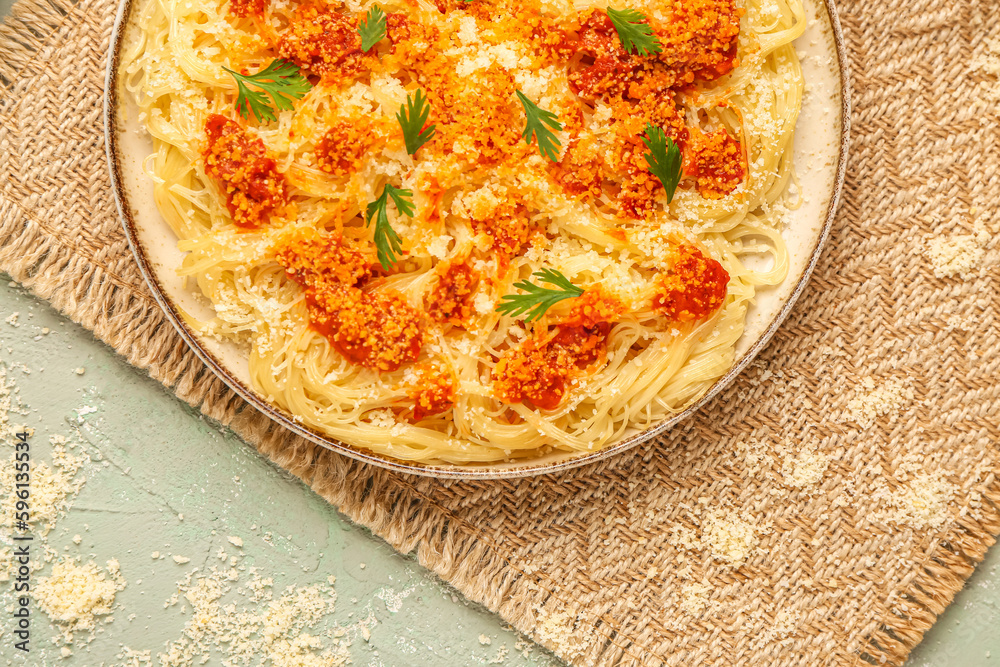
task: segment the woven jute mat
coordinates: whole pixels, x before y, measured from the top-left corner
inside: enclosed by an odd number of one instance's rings
[[[232,393],[190,352],[160,311],[135,267],[116,215],[105,165],[101,112],[105,56],[115,11],[115,0],[22,0],[0,32],[0,268],[87,328],[129,360],[299,477],[351,518],[387,540],[575,665],[899,665],[963,584],[999,531],[1000,326],[996,243],[1000,190],[995,83],[975,65],[1000,36],[1000,3],[921,0],[906,3],[847,0],[839,4],[853,72],[854,137],[845,197],[827,250],[803,298],[762,356],[742,378],[694,417],[655,441],[607,462],[553,476],[502,482],[449,482],[391,474],[332,454],[278,428]],[[950,267],[941,256],[965,248]]]

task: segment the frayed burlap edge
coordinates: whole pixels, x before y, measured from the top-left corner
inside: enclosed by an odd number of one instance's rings
[[[78,254],[78,249],[47,232],[44,221],[34,215],[31,201],[14,202],[5,191],[0,192],[0,269],[74,321],[86,327],[136,367],[143,369],[189,404],[230,429],[279,466],[296,475],[355,522],[366,526],[402,553],[415,553],[419,562],[526,633],[534,635],[537,610],[563,611],[574,607],[553,580],[540,573],[527,574],[471,526],[416,489],[405,476],[387,473],[337,456],[281,429],[239,399],[189,351],[144,287],[118,278],[112,267],[102,265],[100,251],[90,260]],[[900,665],[968,578],[1000,530],[1000,480],[987,480],[988,493],[983,497],[985,519],[977,522],[966,515],[941,536],[904,588],[908,612],[896,611],[872,621],[866,649],[853,654],[830,654],[837,664],[877,664]],[[18,79],[18,74],[30,61],[44,56],[46,42],[66,22],[80,20],[74,4],[57,0],[20,0],[0,29],[0,80],[9,96],[0,107],[1,115],[30,84]],[[576,609],[578,619],[587,618],[602,638],[581,652],[566,657],[582,664],[622,665],[659,664],[662,659],[643,652],[643,647],[657,644],[657,638],[644,633],[636,637],[621,636],[609,618],[592,619],[584,609]]]

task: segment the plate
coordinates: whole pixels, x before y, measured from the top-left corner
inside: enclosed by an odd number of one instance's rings
[[[252,388],[246,352],[234,343],[201,336],[186,325],[183,313],[205,320],[213,314],[202,298],[175,272],[182,259],[174,234],[155,208],[152,181],[143,173],[142,162],[152,151],[151,140],[140,131],[137,110],[126,96],[120,94],[118,56],[130,33],[137,0],[124,0],[119,7],[109,52],[105,86],[104,114],[107,157],[115,200],[132,252],[154,296],[187,344],[226,384],[257,409],[292,432],[348,457],[400,472],[445,478],[482,479],[514,478],[556,472],[615,456],[656,436],[696,412],[734,380],[763,349],[787,315],[804,288],[825,244],[842,190],[849,140],[850,106],[849,78],[842,34],[833,0],[806,0],[805,5],[809,26],[796,42],[808,91],[795,129],[794,165],[806,201],[792,213],[783,234],[791,256],[788,276],[779,286],[760,290],[747,315],[745,331],[737,344],[735,364],[700,400],[670,418],[642,431],[636,429],[618,442],[592,453],[557,452],[525,461],[467,465],[425,465],[393,459],[347,445],[298,423],[289,412],[272,404]]]

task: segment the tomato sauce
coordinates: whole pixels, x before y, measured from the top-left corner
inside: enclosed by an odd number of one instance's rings
[[[289,28],[281,37],[278,47],[280,55],[325,77],[352,76],[361,70],[361,40],[356,19],[344,13],[322,6],[307,3],[298,7]]]
[[[529,339],[502,357],[494,370],[494,390],[499,399],[508,403],[529,402],[537,408],[544,410],[554,410],[561,404],[568,390],[570,381],[602,358],[605,352],[605,342],[611,326],[607,323],[601,323],[592,327],[572,325],[560,326],[552,337]]]
[[[306,289],[311,325],[329,340],[335,349],[350,362],[380,371],[395,372],[401,365],[418,359],[422,346],[422,332],[419,325],[420,313],[409,305],[400,294],[393,292],[369,293],[355,287],[334,283]]]
[[[355,121],[341,120],[333,122],[316,145],[315,154],[317,164],[322,171],[339,176],[348,175],[357,171],[361,166],[366,153],[383,141],[374,123],[370,119],[362,117]]]
[[[212,114],[207,119],[205,129],[208,141],[203,153],[206,174],[220,181],[226,192],[228,210],[238,228],[250,230],[255,229],[267,223],[272,215],[284,216],[289,206],[287,198],[285,176],[277,171],[275,160],[269,156],[263,141],[250,131],[242,128],[238,123],[222,115]]]
[[[421,314],[396,291],[367,292],[361,288],[371,276],[371,262],[367,255],[333,237],[323,238],[313,231],[291,237],[276,248],[276,259],[285,269],[287,276],[304,288],[310,322],[313,328],[324,336],[339,353],[351,362],[380,371],[392,371],[418,358],[422,347]]]
[[[528,401],[536,407],[545,410],[553,410],[560,405],[573,379],[582,375],[605,357],[607,337],[611,328],[611,322],[616,320],[627,310],[624,303],[597,287],[589,289],[581,296],[575,299],[569,313],[559,324],[549,328],[547,333],[537,334],[506,354],[498,363],[494,371],[494,389],[501,400],[511,403]]]
[[[653,305],[671,321],[680,323],[704,319],[718,310],[722,305],[725,299],[730,276],[720,262],[707,256],[697,246],[683,245],[678,249],[679,255],[673,266],[661,275]]]
[[[684,174],[695,179],[697,188],[700,194],[707,199],[718,199],[732,193],[744,179],[746,171],[741,143],[730,135],[724,128],[710,133],[706,133],[694,127],[691,132],[691,139],[686,146],[683,168]]]
[[[420,371],[419,381],[407,394],[414,403],[412,410],[412,421],[418,422],[429,416],[437,415],[448,411],[454,406],[455,394],[455,388],[451,375],[438,369],[425,368]]]
[[[437,265],[436,272],[438,276],[437,283],[426,299],[427,313],[436,320],[460,325],[469,321],[474,311],[471,298],[479,283],[479,274],[465,262],[448,262]]]
[[[242,18],[253,17],[262,17],[266,6],[266,0],[230,0],[230,12],[237,16]]]

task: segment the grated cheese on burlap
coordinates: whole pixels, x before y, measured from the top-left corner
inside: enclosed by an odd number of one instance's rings
[[[935,277],[944,278],[959,276],[963,279],[968,280],[979,274],[986,251],[986,245],[991,237],[984,226],[976,225],[975,234],[952,235],[948,237],[932,239],[927,245],[926,254],[931,263]]]
[[[949,506],[958,490],[957,486],[947,480],[945,471],[938,471],[934,473],[921,472],[893,492],[885,493],[885,486],[879,495],[887,500],[888,508],[877,513],[877,518],[883,521],[909,526],[915,529],[938,528],[947,522],[950,517]]]
[[[983,99],[992,102],[1000,102],[1000,39],[986,39],[984,43],[984,52],[974,57],[971,62],[972,70],[994,78],[986,80],[980,82],[979,86]]]
[[[802,615],[799,610],[781,609],[775,613],[773,622],[769,624],[765,625],[762,632],[758,635],[756,643],[760,645],[766,645],[777,641],[783,644],[789,642],[789,637],[796,632]]]
[[[794,454],[789,453],[785,456],[782,466],[782,475],[786,484],[793,487],[800,488],[817,484],[822,478],[829,464],[829,458],[820,452],[804,450]]]
[[[73,559],[63,559],[54,564],[50,576],[39,578],[32,594],[38,606],[64,633],[63,639],[68,643],[73,642],[73,633],[81,631],[93,631],[96,627],[97,617],[111,614],[117,592],[123,589],[126,583],[120,572],[117,560],[107,561],[107,570],[103,570],[92,561],[82,565]]]
[[[745,513],[741,515],[734,510],[718,509],[707,513],[703,519],[701,539],[702,547],[710,552],[715,559],[732,566],[738,566],[745,562],[759,543],[759,533],[769,529],[770,523],[751,516]]]
[[[753,437],[735,442],[733,450],[738,463],[745,465],[749,476],[757,476],[774,465],[774,458],[770,453],[766,443]]]
[[[584,623],[566,611],[551,612],[544,608],[539,608],[536,619],[535,632],[540,642],[550,647],[560,656],[570,661],[580,657],[586,652],[595,640],[595,631],[591,625]]]
[[[702,582],[692,582],[684,584],[681,589],[681,597],[680,608],[693,616],[700,616],[708,604],[709,600],[708,595],[713,588],[706,580]]]
[[[914,399],[914,390],[901,380],[891,378],[878,385],[873,377],[865,377],[862,381],[862,387],[857,396],[849,401],[847,405],[847,413],[848,419],[855,422],[863,429],[867,429],[873,426],[879,418],[889,415],[893,416],[903,407]]]

